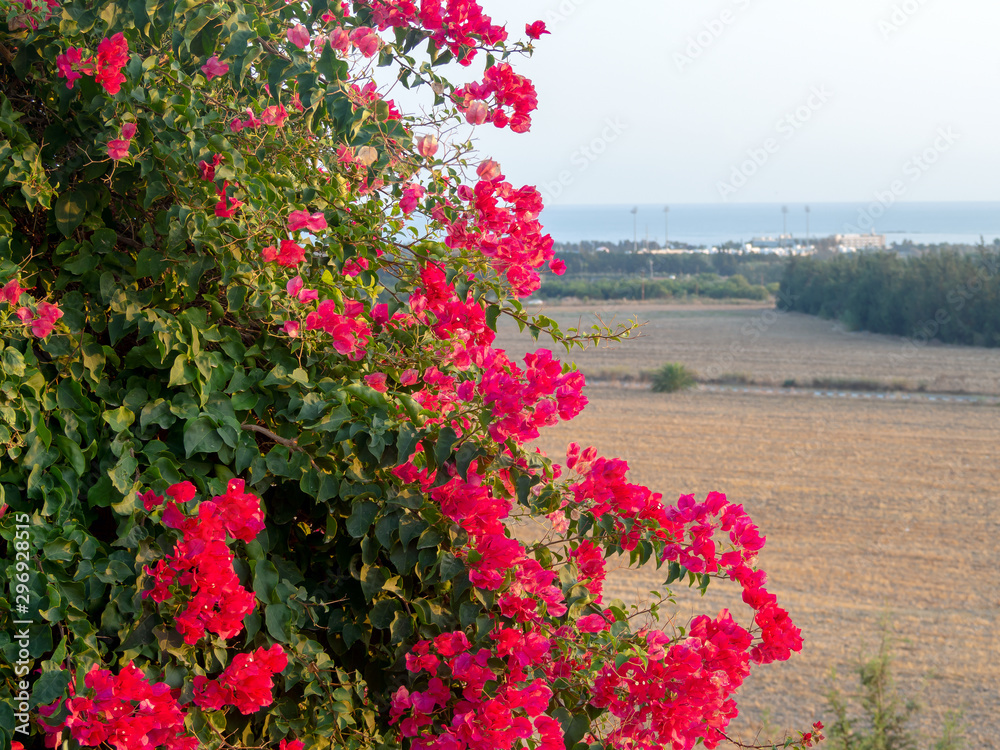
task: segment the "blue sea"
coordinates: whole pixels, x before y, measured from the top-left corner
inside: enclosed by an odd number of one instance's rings
[[[558,242],[601,241],[610,242],[631,241],[636,237],[640,248],[647,239],[662,246],[668,217],[670,241],[705,247],[717,246],[728,241],[747,242],[756,237],[776,237],[785,232],[799,240],[807,237],[806,204],[783,204],[671,204],[667,215],[664,204],[638,206],[633,217],[633,205],[586,205],[552,206],[543,211],[541,219],[546,231]],[[890,205],[874,202],[870,203],[809,203],[808,236],[813,239],[838,234],[869,233],[884,234],[888,245],[909,240],[917,244],[978,244],[982,236],[988,244],[1000,236],[1000,202],[896,202]],[[782,213],[782,205],[788,208],[787,215]]]

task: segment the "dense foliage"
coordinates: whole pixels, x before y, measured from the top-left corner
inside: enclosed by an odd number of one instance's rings
[[[585,405],[582,376],[541,348],[516,364],[492,344],[501,317],[570,344],[617,333],[558,331],[549,319],[528,317],[517,300],[537,290],[540,266],[561,270],[539,223],[540,194],[508,183],[493,160],[474,161],[457,129],[487,123],[524,133],[536,105],[534,87],[506,62],[546,32],[535,22],[516,43],[471,0],[367,0],[349,4],[180,0],[0,0],[8,29],[0,32],[0,420],[0,534],[3,538],[0,737],[4,742],[135,748],[307,747],[440,749],[716,747],[738,710],[733,696],[755,665],[788,658],[802,638],[755,565],[764,540],[741,506],[716,493],[666,506],[659,495],[628,480],[626,463],[571,444],[563,465],[526,447],[543,427],[573,418]],[[657,602],[641,611],[603,598],[607,558],[662,565],[664,580],[706,587],[714,577],[739,585],[748,608],[659,625]],[[377,83],[388,79],[422,97],[423,115],[405,115]],[[530,520],[534,542],[515,539],[512,522]],[[453,85],[439,74],[450,61],[469,82]]]
[[[840,319],[851,328],[910,337],[921,343],[936,339],[942,342],[986,346],[1000,346],[1000,250],[983,247],[971,254],[954,251],[933,252],[905,259],[889,252],[840,255],[831,259],[795,258],[790,260],[780,286],[778,306],[787,310]]]

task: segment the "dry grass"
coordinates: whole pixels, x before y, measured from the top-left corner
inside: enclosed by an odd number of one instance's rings
[[[993,748],[1000,723],[1000,638],[997,627],[1000,610],[1000,506],[995,499],[999,481],[1000,409],[960,404],[808,399],[704,391],[663,396],[644,391],[599,385],[588,389],[591,406],[575,422],[544,432],[538,446],[558,457],[572,439],[629,460],[634,479],[670,496],[719,490],[745,505],[769,538],[761,561],[779,598],[803,630],[806,648],[789,663],[758,668],[739,697],[743,715],[738,726],[748,741],[769,709],[774,727],[803,729],[825,714],[824,695],[831,666],[844,676],[864,644],[875,647],[880,615],[891,610],[902,644],[896,670],[900,683],[925,699],[924,731],[936,726],[949,708],[965,710],[971,750]],[[953,389],[997,392],[997,366],[988,367],[996,353],[980,349],[926,348],[902,372],[877,369],[900,340],[835,332],[824,322],[788,315],[770,328],[728,371],[802,378],[831,377],[923,378]],[[614,366],[639,370],[670,358],[703,370],[756,310],[719,308],[653,309],[660,321],[647,339],[617,350]],[[715,585],[704,600],[695,592],[679,591],[682,617],[727,606],[745,618],[747,611],[730,586]],[[655,570],[614,573],[608,595],[636,602],[661,582]]]

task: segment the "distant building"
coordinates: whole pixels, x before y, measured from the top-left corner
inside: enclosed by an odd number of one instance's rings
[[[847,252],[865,250],[884,250],[886,247],[886,240],[885,235],[877,235],[873,234],[855,234],[835,235],[833,238],[833,244],[842,252]]]

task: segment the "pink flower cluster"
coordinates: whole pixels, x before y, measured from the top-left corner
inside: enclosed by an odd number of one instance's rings
[[[60,6],[59,0],[45,0],[41,3],[37,0],[12,0],[23,7],[23,14],[15,14],[10,22],[10,30],[12,31],[29,26],[33,29],[38,29],[39,20],[48,21],[56,16],[56,11]]]
[[[426,689],[411,691],[401,686],[393,696],[390,713],[390,724],[399,724],[402,735],[411,739],[411,749],[416,750],[504,750],[519,746],[534,735],[539,737],[541,750],[561,750],[564,746],[562,731],[558,722],[546,713],[554,693],[542,678],[530,680],[528,672],[548,659],[549,645],[546,639],[507,628],[498,632],[495,649],[473,649],[464,632],[443,633],[431,641],[419,641],[406,658],[407,669],[416,675],[426,672],[429,676]],[[506,658],[507,670],[496,671],[490,662],[497,657]],[[487,690],[488,683],[496,685]]]
[[[616,527],[621,534],[620,544],[626,551],[635,549],[642,534],[651,532],[660,538],[665,538],[665,526],[667,519],[661,494],[652,492],[646,487],[629,482],[627,478],[628,464],[623,460],[598,457],[594,448],[582,449],[574,443],[569,446],[567,454],[567,467],[581,476],[581,480],[570,485],[577,508],[587,510],[597,518],[609,514],[616,520]]]
[[[83,60],[83,48],[69,47],[65,53],[57,56],[56,63],[58,76],[67,79],[67,88],[73,89],[75,80],[81,78],[85,74],[92,76],[111,95],[117,94],[126,79],[120,70],[128,63],[128,45],[122,33],[117,33],[112,37],[103,39],[99,44],[96,56]]]
[[[487,324],[483,307],[471,295],[464,301],[459,298],[453,285],[448,283],[444,268],[438,264],[430,263],[422,268],[420,273],[422,285],[410,296],[409,303],[416,320],[429,324],[440,339],[452,339],[471,346],[488,346],[496,336]]]
[[[32,335],[44,339],[50,335],[54,329],[56,321],[63,317],[63,312],[58,306],[41,300],[37,305],[34,313],[27,307],[21,307],[15,312],[22,323],[30,327]]]
[[[27,306],[16,307],[15,314],[20,322],[29,327],[32,335],[43,339],[50,335],[54,329],[56,321],[63,317],[63,312],[57,305],[44,301],[39,301],[34,312]],[[0,289],[0,302],[5,302],[13,309],[19,304],[21,297],[26,291],[16,278],[8,280]]]
[[[507,33],[504,27],[495,25],[475,0],[410,0],[369,0],[368,4],[372,8],[374,21],[381,31],[388,28],[413,27],[423,28],[431,32],[430,38],[440,47],[447,46],[463,65],[469,65],[474,57],[479,46],[493,46],[507,40]]]
[[[446,226],[447,233],[446,242],[451,248],[477,251],[493,260],[499,273],[504,274],[518,296],[527,296],[537,290],[540,284],[538,274],[534,271],[554,256],[552,236],[544,235],[538,217],[543,207],[541,195],[535,188],[527,186],[517,189],[497,176],[494,180],[481,179],[473,189],[463,185],[458,192],[460,198],[469,205],[454,221],[449,221],[442,206],[431,214]]]
[[[259,648],[251,654],[244,653],[238,654],[217,679],[210,679],[204,676],[195,676],[194,681],[194,703],[203,710],[218,710],[232,704],[245,716],[273,703],[274,676],[281,673],[288,665],[288,656],[279,644],[274,644],[269,649]]]
[[[550,350],[541,349],[524,357],[526,367],[523,371],[511,362],[502,350],[490,350],[479,363],[483,373],[477,389],[487,405],[491,406],[494,420],[489,427],[490,434],[499,444],[511,438],[520,444],[538,438],[540,427],[554,425],[560,420],[569,421],[579,414],[589,401],[581,394],[585,384],[584,374],[574,371],[564,373],[560,362],[554,358]]]
[[[468,84],[456,91],[454,97],[459,110],[466,114],[466,119],[472,124],[492,123],[498,128],[510,127],[513,132],[520,133],[529,132],[531,124],[531,114],[538,106],[536,90],[530,80],[514,72],[513,68],[507,63],[499,63],[487,69],[481,82]]]
[[[664,561],[676,562],[692,572],[713,574],[722,571],[743,587],[743,601],[755,611],[755,623],[761,630],[760,641],[754,644],[750,655],[755,662],[762,663],[788,659],[792,651],[800,651],[802,646],[801,632],[793,623],[786,610],[778,606],[776,596],[765,589],[766,574],[751,567],[766,542],[741,505],[732,504],[721,493],[710,493],[703,503],[696,502],[693,496],[682,496],[675,507],[668,508],[665,527],[675,541],[666,546],[663,556]],[[727,533],[731,549],[720,554],[713,535],[717,529]]]
[[[228,194],[228,182],[224,182],[223,186],[216,189],[216,193],[219,198],[214,210],[216,216],[222,218],[232,218],[243,204],[243,202]]]
[[[345,300],[343,304],[343,312],[339,312],[337,303],[333,300],[325,300],[320,302],[316,310],[308,314],[306,321],[306,330],[322,330],[332,337],[334,349],[351,360],[357,361],[363,358],[372,333],[368,323],[362,319],[364,304],[354,300]]]
[[[172,690],[165,682],[151,684],[133,663],[129,661],[116,676],[111,671],[94,666],[84,677],[87,694],[66,699],[67,716],[60,725],[50,726],[43,720],[38,721],[49,736],[49,743],[57,744],[64,729],[82,746],[112,745],[119,750],[147,750],[154,747],[169,750],[196,750],[199,746],[198,739],[184,731],[184,713],[177,702],[181,690]],[[55,711],[54,707],[39,710],[48,716]]]
[[[116,161],[123,159],[128,155],[132,139],[136,133],[137,127],[135,123],[131,122],[125,122],[122,126],[119,139],[110,140],[107,145],[107,150],[110,158]]]
[[[674,750],[690,750],[701,740],[706,748],[715,748],[725,738],[720,734],[739,713],[733,696],[750,672],[748,651],[752,637],[724,610],[715,620],[703,615],[693,619],[685,639],[666,648],[672,639],[660,631],[648,631],[645,635],[647,658],[634,657],[617,667],[614,659],[606,662],[595,681],[593,705],[608,710],[619,722],[607,738],[607,745],[622,750],[656,749],[670,747]]]
[[[226,537],[251,542],[265,526],[259,498],[244,491],[244,480],[233,479],[228,482],[226,494],[198,504],[197,517],[186,516],[179,506],[193,499],[197,490],[189,481],[173,485],[166,491],[170,497],[162,516],[162,524],[180,531],[181,537],[168,558],[144,570],[154,581],[154,588],[143,594],[159,603],[173,599],[179,589],[185,589],[186,607],[176,618],[176,626],[187,644],[194,644],[209,631],[227,639],[242,631],[244,618],[255,608],[255,595],[241,586],[233,566],[234,557],[226,542]],[[139,497],[148,511],[158,507],[165,499],[150,491]]]

